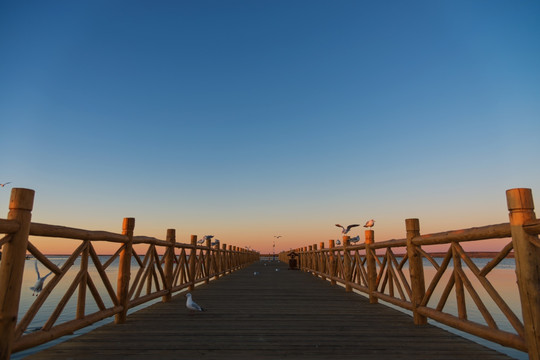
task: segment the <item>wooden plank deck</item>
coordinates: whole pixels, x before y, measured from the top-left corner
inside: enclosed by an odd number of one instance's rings
[[[179,294],[169,303],[158,303],[130,315],[126,323],[121,325],[109,324],[30,356],[25,359],[149,359],[343,359],[510,359],[507,356],[431,325],[415,326],[410,316],[380,304],[371,304],[363,297],[299,271],[289,271],[284,263],[271,263],[267,266],[260,262],[206,285],[198,287],[192,292],[194,300],[208,310],[203,313],[189,313],[185,307],[185,294]],[[254,271],[258,271],[260,275],[254,276]]]

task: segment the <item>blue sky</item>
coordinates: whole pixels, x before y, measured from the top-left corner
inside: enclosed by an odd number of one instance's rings
[[[176,228],[180,242],[187,242],[189,234],[212,234],[228,243],[270,251],[274,234],[284,236],[277,249],[311,244],[339,237],[335,222],[354,223],[376,218],[376,241],[404,235],[404,218],[419,217],[424,231],[434,232],[507,221],[504,190],[515,187],[531,187],[534,195],[540,191],[540,169],[537,165],[540,145],[540,3],[533,1],[166,1],[156,3],[138,1],[25,1],[0,4],[0,151],[0,181],[37,190],[33,221],[119,232],[122,217],[136,216],[138,234],[164,237],[166,228]],[[0,199],[7,213],[8,187],[0,190]]]

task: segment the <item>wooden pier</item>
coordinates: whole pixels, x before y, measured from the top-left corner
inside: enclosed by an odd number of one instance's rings
[[[316,243],[276,255],[281,261],[262,261],[259,252],[192,236],[189,243],[177,241],[175,229],[167,229],[164,240],[135,234],[135,218],[124,218],[121,234],[31,222],[34,190],[14,188],[12,192],[7,219],[0,219],[0,249],[3,253],[0,269],[0,360],[8,360],[12,354],[50,342],[107,318],[115,319],[112,323],[33,355],[30,359],[131,358],[255,358],[472,359],[503,359],[507,356],[428,324],[430,320],[528,354],[529,360],[540,360],[540,220],[536,218],[531,189],[511,189],[506,192],[510,222],[421,235],[419,219],[405,219],[404,238],[376,241],[374,231],[366,229],[364,242],[343,235],[342,244],[332,241]],[[25,258],[28,251],[52,274],[22,318],[18,317]],[[515,290],[520,296],[521,311],[517,312],[505,301],[504,289],[497,289],[491,281],[494,271],[511,253],[515,258],[516,277]],[[79,244],[59,268],[34,244],[33,237],[63,238]],[[478,267],[462,244],[486,241],[505,238],[508,244],[488,262]],[[55,308],[41,328],[26,331],[55,287],[65,289]],[[192,291],[195,301],[208,308],[208,312],[191,314],[185,309],[185,291]],[[117,243],[119,249],[106,260],[96,254],[95,242]],[[70,299],[76,300],[76,312],[70,320],[59,316]],[[432,245],[446,247],[443,260],[439,264],[427,250]],[[128,316],[128,310],[159,298],[163,301]],[[119,265],[117,274],[107,272],[108,267],[115,262]],[[297,257],[289,263],[301,271],[288,270],[289,255]],[[434,272],[424,271],[424,261],[429,261]],[[379,301],[401,308],[407,314],[386,306]],[[451,299],[455,299],[457,312],[450,308]],[[481,320],[471,315],[476,309],[481,315]],[[512,327],[501,326],[505,320]]]
[[[30,356],[26,359],[112,359],[116,358],[151,359],[360,359],[509,359],[505,355],[431,325],[415,326],[410,316],[380,304],[372,304],[364,297],[299,271],[289,271],[283,262],[258,262],[228,276],[197,288],[192,292],[194,299],[208,310],[202,313],[190,313],[185,306],[185,297],[181,292],[168,303],[158,303],[128,316],[124,324],[110,324]]]

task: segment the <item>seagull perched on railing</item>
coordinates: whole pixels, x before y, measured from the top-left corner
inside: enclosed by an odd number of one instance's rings
[[[201,312],[206,310],[200,306],[192,300],[192,295],[189,293],[188,292],[185,296],[187,297],[186,306],[189,310],[193,311],[197,311]]]
[[[336,245],[339,246],[341,245],[341,241],[339,240],[340,239],[336,240]]]
[[[351,228],[359,226],[359,224],[355,224],[349,225],[345,228],[345,227],[339,224],[335,224],[336,227],[341,227],[342,229],[342,234],[347,234],[350,230]]]
[[[220,240],[219,239],[215,239],[211,244],[213,246],[218,245],[220,244]]]
[[[201,239],[197,241],[198,244],[202,244],[208,239],[212,240],[211,239],[215,236],[211,235],[204,235]]]
[[[0,184],[1,187],[4,187],[6,185],[11,183],[12,182],[8,182]]]
[[[43,285],[47,277],[52,274],[52,271],[43,277],[41,277],[38,269],[37,260],[35,262],[35,270],[37,274],[37,278],[36,282],[33,287],[29,287],[33,292],[32,296],[36,295],[36,296],[42,291]]]
[[[367,221],[365,225],[364,226],[364,227],[369,228],[373,227],[375,222],[376,221],[372,219],[368,221]]]
[[[359,241],[360,240],[360,236],[355,236],[357,237],[351,237],[349,240],[350,243],[355,243]]]

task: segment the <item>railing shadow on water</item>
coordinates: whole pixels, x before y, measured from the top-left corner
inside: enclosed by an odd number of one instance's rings
[[[418,325],[426,324],[428,319],[476,337],[527,353],[530,359],[540,360],[540,242],[538,238],[540,231],[540,221],[536,219],[531,189],[518,188],[506,191],[510,222],[506,223],[424,235],[420,235],[420,223],[418,219],[406,219],[406,238],[375,242],[373,229],[365,230],[365,243],[352,246],[349,236],[343,236],[343,246],[336,247],[334,240],[329,240],[327,249],[324,242],[294,249],[299,258],[299,268],[320,278],[345,287],[346,291],[354,291],[365,295],[372,304],[380,300],[412,314],[414,323]],[[465,243],[487,241],[492,239],[508,239],[508,243],[489,260],[480,265],[465,248]],[[513,278],[497,269],[505,265],[510,254],[515,256],[515,274]],[[514,286],[513,291],[507,288],[497,289],[502,274],[507,277],[506,282]],[[437,260],[427,251],[432,246],[444,247]],[[516,300],[519,293],[519,308],[513,310],[508,301],[513,295]],[[287,251],[279,254],[280,261],[289,262]]]
[[[0,360],[9,359],[11,354],[49,342],[114,316],[116,324],[125,322],[128,311],[142,305],[157,301],[169,302],[174,293],[193,289],[197,285],[227,275],[259,259],[259,253],[226,244],[212,245],[210,239],[199,245],[196,235],[192,235],[190,244],[176,242],[175,229],[167,229],[165,241],[152,237],[134,235],[135,218],[124,218],[122,233],[87,230],[55,225],[31,223],[34,191],[29,189],[13,188],[11,195],[8,218],[0,220],[0,247],[2,254],[0,265]],[[27,308],[20,309],[21,290],[25,289],[23,276],[27,251],[35,258],[35,267],[42,277],[51,272],[33,301],[27,302]],[[32,237],[63,238],[78,242],[72,254],[61,259],[50,259],[34,245]],[[96,246],[97,242],[118,243],[118,250],[111,256],[97,255]],[[65,308],[73,307],[72,316],[66,316]],[[42,314],[37,326],[35,320],[41,309]],[[55,290],[62,293],[50,296]],[[116,287],[112,284],[116,279]]]

